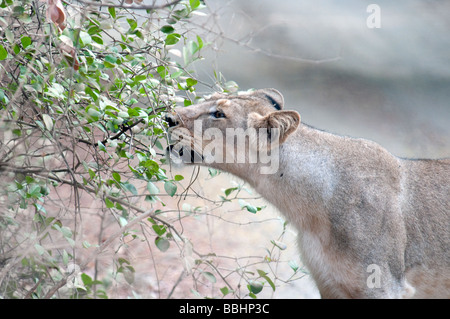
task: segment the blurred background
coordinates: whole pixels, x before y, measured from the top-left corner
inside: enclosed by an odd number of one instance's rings
[[[322,0],[318,1],[292,0],[277,1],[261,0],[229,1],[209,0],[216,33],[215,43],[217,50],[206,58],[202,66],[210,64],[211,69],[205,69],[202,73],[209,77],[212,69],[221,71],[227,79],[236,81],[241,89],[272,87],[279,89],[284,95],[287,108],[299,111],[304,122],[321,129],[340,134],[366,138],[376,141],[398,156],[418,158],[427,157],[450,157],[450,35],[450,2],[417,0],[401,1],[375,1],[380,11],[380,28],[369,28],[366,22],[375,21],[370,17],[374,11],[366,12],[371,1],[350,0],[344,1]]]

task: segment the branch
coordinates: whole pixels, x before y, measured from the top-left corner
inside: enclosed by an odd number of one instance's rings
[[[82,143],[95,147],[99,146],[97,144],[90,141],[75,137],[73,135],[63,132],[59,130],[58,133],[59,134],[63,136],[68,137],[75,138],[76,141]],[[33,128],[42,130],[41,129],[40,127],[33,123],[29,123],[25,121],[17,120],[18,121],[9,120],[5,119],[4,122],[17,123],[17,124],[26,125]]]
[[[36,166],[20,167],[9,165],[5,163],[0,163],[0,172],[6,171],[9,172],[20,173],[26,175],[45,173],[51,174],[60,173],[64,172],[67,173],[71,170],[67,169],[62,169],[48,170],[42,167]]]
[[[102,141],[101,142],[102,144],[106,144],[108,140],[114,140],[119,139],[121,135],[125,133],[126,131],[130,130],[135,126],[145,121],[142,119],[140,119],[140,120],[130,125],[126,126],[124,125],[118,133],[111,137],[106,138]],[[96,146],[98,146],[97,144]]]
[[[123,235],[123,233],[130,229],[133,226],[142,221],[148,217],[152,216],[154,213],[154,209],[149,209],[151,210],[145,211],[127,224],[118,230],[105,241],[93,252],[91,254],[83,263],[80,267],[81,269],[85,269],[91,260],[92,260],[100,254],[106,248],[118,237]]]
[[[86,268],[89,262],[90,262],[95,258],[116,239],[133,226],[150,216],[155,212],[152,208],[151,210],[147,211],[140,215],[118,230],[112,235],[104,242],[93,252],[91,254],[83,263],[80,267],[82,269]],[[47,293],[44,297],[44,299],[49,299],[62,287],[67,284],[67,278],[71,275],[69,274],[62,279],[54,286]]]
[[[90,5],[100,7],[106,7],[123,8],[137,10],[157,10],[172,6],[177,4],[182,0],[177,0],[170,2],[166,4],[158,5],[138,5],[140,6],[127,5],[123,3],[119,4],[106,3],[98,2],[87,1],[81,0],[76,0],[79,2],[85,5]]]
[[[341,60],[342,58],[340,55],[335,57],[330,58],[318,59],[311,59],[293,56],[284,55],[271,52],[260,48],[254,47],[249,44],[250,41],[245,41],[237,39],[234,39],[225,35],[226,34],[222,31],[219,32],[211,28],[206,31],[212,34],[223,39],[245,48],[251,52],[264,55],[272,58],[288,60],[303,63],[316,64],[320,64],[334,62]],[[191,24],[197,27],[202,27],[204,26],[194,21],[190,21]]]

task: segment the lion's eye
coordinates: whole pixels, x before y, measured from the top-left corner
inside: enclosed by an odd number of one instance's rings
[[[224,118],[226,117],[224,113],[220,111],[217,110],[217,111],[212,112],[211,115],[215,118]]]

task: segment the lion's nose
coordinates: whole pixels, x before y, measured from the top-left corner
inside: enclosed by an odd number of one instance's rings
[[[166,114],[164,118],[164,119],[168,124],[169,127],[174,127],[178,125],[179,123],[175,116],[171,114]]]

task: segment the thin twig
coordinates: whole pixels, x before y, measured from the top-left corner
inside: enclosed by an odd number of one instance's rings
[[[181,282],[185,276],[185,270],[183,269],[180,274],[177,280],[173,286],[167,297],[167,299],[170,299],[172,296],[174,292],[177,287]]]

